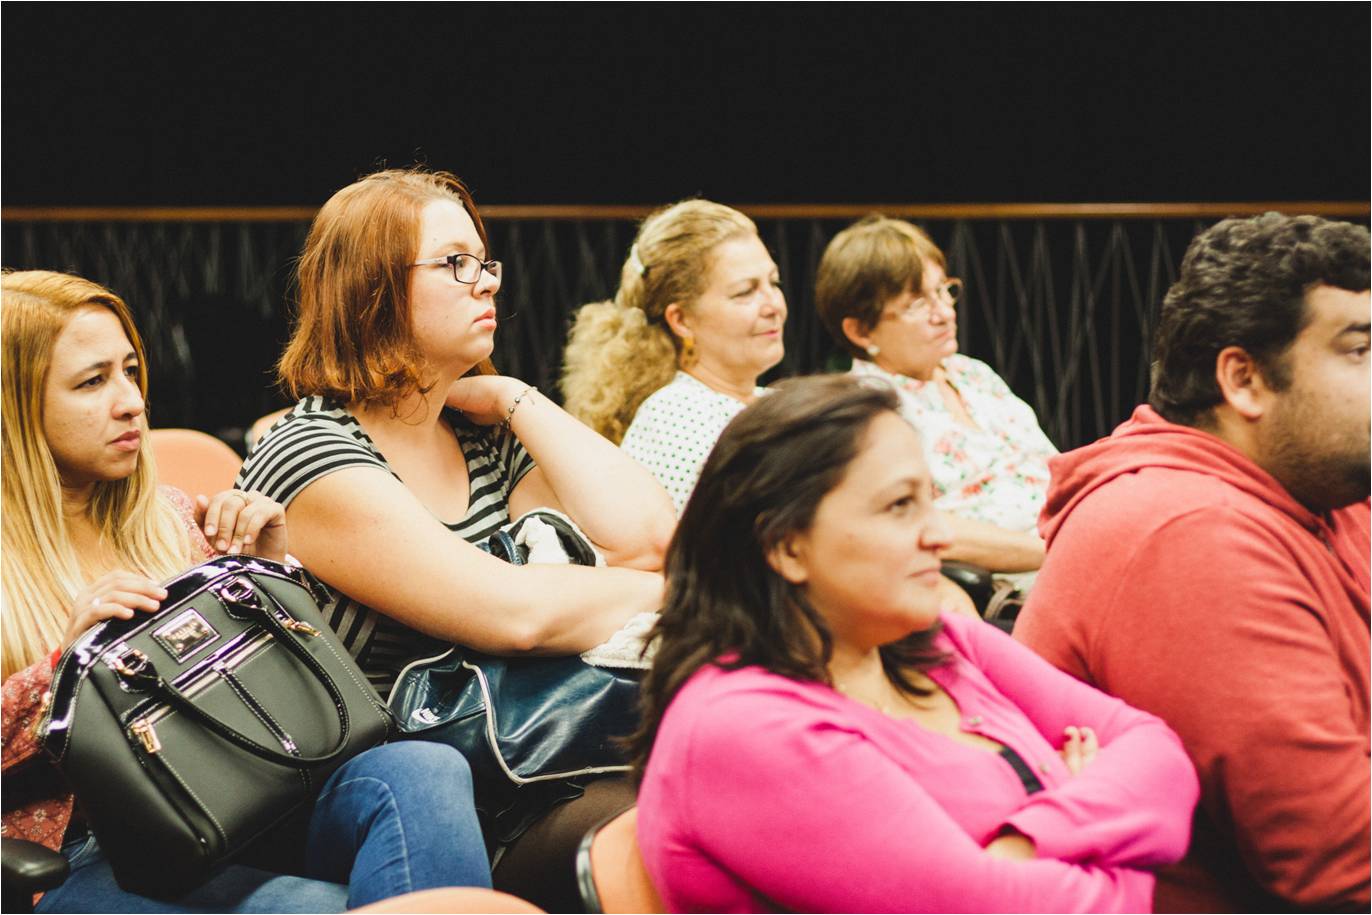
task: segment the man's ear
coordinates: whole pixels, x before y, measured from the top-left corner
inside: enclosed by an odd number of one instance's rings
[[[1225,403],[1243,419],[1250,421],[1260,420],[1268,410],[1272,391],[1256,360],[1243,347],[1231,346],[1219,351],[1216,362],[1216,380]]]
[[[680,339],[692,338],[694,334],[685,311],[679,303],[673,302],[664,308],[664,319],[672,333]]]
[[[872,343],[870,335],[870,328],[865,328],[861,320],[852,316],[842,318],[841,329],[846,338],[859,349],[866,351]]]
[[[769,566],[784,579],[794,585],[803,585],[808,579],[808,566],[805,560],[806,552],[806,544],[802,535],[792,534],[786,536],[768,551],[766,557]]]

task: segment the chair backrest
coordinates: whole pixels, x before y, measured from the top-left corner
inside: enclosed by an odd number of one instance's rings
[[[667,911],[656,891],[641,858],[636,835],[637,807],[623,812],[589,831],[582,841],[576,859],[577,878],[583,901],[588,912],[609,913],[662,913]]]
[[[358,913],[386,913],[390,915],[407,915],[411,913],[515,913],[543,913],[543,910],[524,900],[499,891],[473,887],[451,887],[418,891],[384,900],[350,911]]]
[[[196,430],[170,428],[151,430],[151,443],[158,470],[159,481],[183,490],[193,499],[200,494],[211,495],[231,487],[243,462],[232,448],[213,436]]]

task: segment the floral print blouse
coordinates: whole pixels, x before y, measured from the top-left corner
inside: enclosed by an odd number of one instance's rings
[[[871,362],[854,359],[851,373],[859,376],[879,378],[891,384],[899,393],[902,413],[922,435],[937,504],[941,510],[1015,531],[1033,532],[1045,500],[1049,481],[1048,459],[1059,452],[1039,426],[1032,408],[1013,394],[1004,381],[985,363],[961,354],[950,355],[942,363],[948,382],[957,390],[976,428],[963,424],[947,407],[936,384],[888,372]]]

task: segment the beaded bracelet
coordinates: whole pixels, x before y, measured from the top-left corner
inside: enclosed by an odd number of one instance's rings
[[[536,392],[537,388],[533,385],[529,385],[514,398],[509,408],[505,417],[500,423],[501,427],[508,429],[510,428],[512,417],[523,399],[531,392]]]

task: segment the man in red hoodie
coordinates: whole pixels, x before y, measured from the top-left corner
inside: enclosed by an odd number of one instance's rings
[[[1160,874],[1155,903],[1159,911],[1278,911],[1292,908],[1369,909],[1369,523],[1369,423],[1372,371],[1369,355],[1369,234],[1363,226],[1271,214],[1224,221],[1195,238],[1163,303],[1155,345],[1155,375],[1150,400],[1108,438],[1053,459],[1049,498],[1039,522],[1048,555],[1014,635],[1059,667],[1167,721],[1180,734],[1201,777],[1202,793],[1187,859]]]

